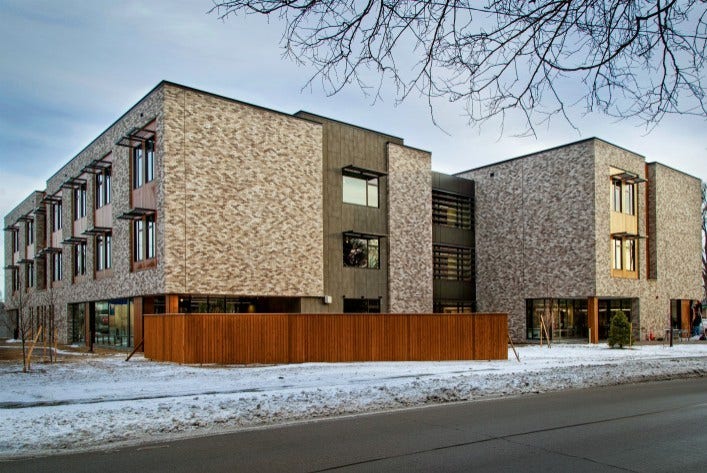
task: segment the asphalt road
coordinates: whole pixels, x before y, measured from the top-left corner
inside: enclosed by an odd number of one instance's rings
[[[707,472],[707,378],[571,391],[526,397],[456,404],[313,422],[106,451],[0,462],[0,471],[23,472],[175,472],[297,472],[312,471],[497,472]]]

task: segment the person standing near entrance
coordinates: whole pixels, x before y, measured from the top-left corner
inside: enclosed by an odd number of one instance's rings
[[[693,309],[694,314],[692,322],[692,336],[702,336],[702,325],[701,308],[701,304],[697,301],[694,302]]]

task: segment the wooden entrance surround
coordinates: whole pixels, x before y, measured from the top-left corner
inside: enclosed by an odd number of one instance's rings
[[[195,364],[202,363],[233,364],[380,361],[498,360],[507,360],[508,314],[175,314],[144,315],[144,356],[153,360]]]

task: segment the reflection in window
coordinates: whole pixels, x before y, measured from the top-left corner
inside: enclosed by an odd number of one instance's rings
[[[378,177],[374,177],[359,175],[351,175],[343,174],[343,202],[370,207],[378,207],[379,203],[378,195]]]
[[[343,252],[343,258],[344,266],[349,267],[368,268],[377,269],[380,267],[379,256],[379,237],[374,237],[356,236],[344,235]]]

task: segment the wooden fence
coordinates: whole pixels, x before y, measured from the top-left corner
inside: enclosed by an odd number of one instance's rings
[[[507,314],[225,314],[165,314],[167,315],[144,315],[144,352],[146,357],[154,360],[193,364],[198,363],[213,363],[228,364],[378,361],[494,360],[507,359],[507,343],[508,337]]]

